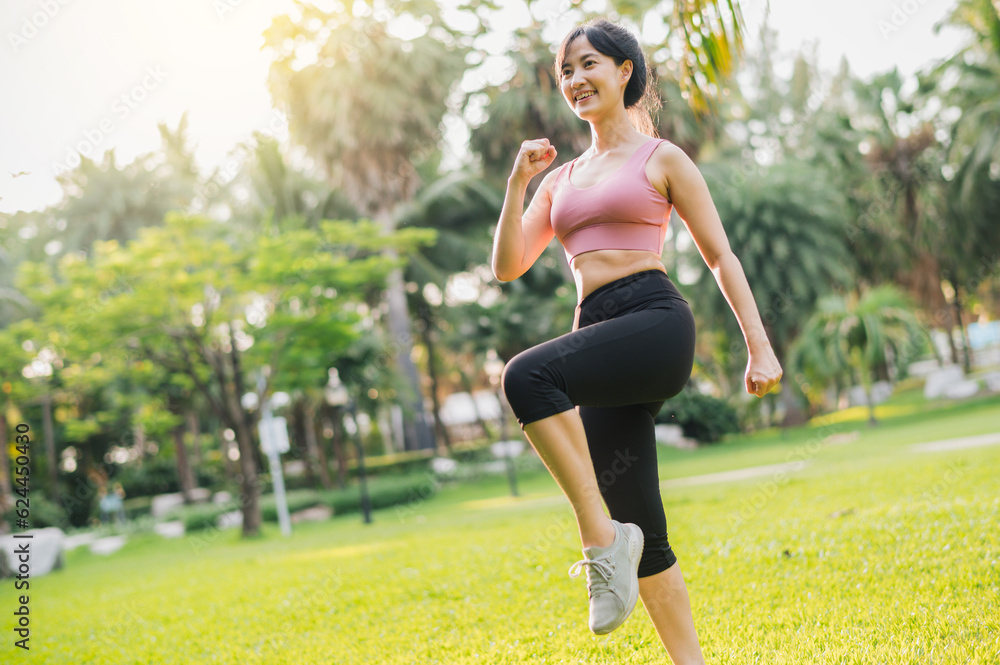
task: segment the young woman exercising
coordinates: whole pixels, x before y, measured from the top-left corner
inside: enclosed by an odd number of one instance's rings
[[[739,322],[750,354],[744,380],[748,393],[761,397],[776,385],[783,374],[770,345],[740,262],[732,251],[704,179],[687,154],[669,142],[658,138],[644,106],[652,96],[647,62],[635,37],[627,29],[601,18],[570,31],[559,48],[555,68],[563,96],[575,113],[590,124],[592,143],[588,151],[545,176],[526,211],[523,203],[528,182],[551,165],[558,152],[545,138],[524,141],[514,163],[494,241],[491,268],[499,281],[512,281],[526,272],[557,235],[572,267],[579,297],[573,331],[519,353],[506,364],[502,379],[504,392],[525,434],[571,503],[578,525],[585,558],[569,569],[572,577],[587,567],[590,630],[606,635],[623,623],[640,598],[674,664],[703,663],[686,587],[677,560],[669,544],[657,469],[654,419],[665,400],[679,393],[692,372],[696,330],[691,310],[666,273],[660,257],[671,207],[676,208]]]

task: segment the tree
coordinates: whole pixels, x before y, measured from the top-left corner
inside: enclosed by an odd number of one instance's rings
[[[165,214],[172,210],[189,210],[195,197],[198,177],[193,152],[188,145],[186,112],[172,132],[163,122],[158,125],[162,143],[160,149],[140,156],[119,169],[113,149],[105,153],[100,163],[85,157],[77,167],[59,173],[58,179],[63,189],[63,200],[45,213],[46,226],[38,233],[44,241],[58,241],[62,253],[77,250],[89,251],[94,242],[113,239],[123,244],[138,236],[138,229],[162,224]]]
[[[225,242],[226,227],[203,218],[169,214],[163,227],[145,229],[125,249],[115,242],[96,244],[92,261],[72,254],[60,261],[57,273],[39,264],[25,264],[20,284],[43,309],[47,326],[58,340],[70,336],[93,340],[110,354],[123,351],[186,378],[224,425],[234,431],[239,450],[243,536],[256,535],[260,525],[258,463],[255,429],[260,414],[242,403],[243,396],[255,389],[254,374],[270,376],[256,392],[259,402],[283,371],[326,375],[329,364],[315,352],[321,348],[329,360],[356,339],[358,315],[346,308],[359,286],[382,280],[394,264],[377,254],[389,243],[403,254],[429,239],[428,234],[406,229],[386,238],[373,223],[326,222],[320,234],[305,229],[275,238],[261,237],[253,247],[245,248]],[[286,366],[287,357],[317,357],[312,367]],[[85,304],[101,302],[99,316]]]
[[[404,273],[406,281],[418,285],[409,294],[409,308],[417,315],[417,328],[427,354],[427,371],[430,381],[435,425],[447,448],[451,450],[450,436],[440,416],[442,387],[440,363],[450,364],[447,359],[437,357],[446,353],[454,356],[455,346],[441,344],[441,338],[464,310],[455,309],[456,318],[447,315],[455,307],[448,294],[456,280],[471,281],[477,272],[483,272],[489,261],[492,246],[491,232],[502,207],[502,198],[498,192],[480,179],[468,173],[459,171],[444,176],[424,187],[400,219],[400,226],[433,228],[439,233],[436,243],[417,252],[407,266]]]
[[[997,267],[1000,254],[1000,227],[995,220],[1000,198],[1000,9],[985,0],[964,0],[957,5],[947,22],[967,29],[976,36],[970,44],[940,64],[921,80],[921,89],[926,99],[943,102],[949,113],[957,108],[960,112],[951,124],[942,117],[941,129],[948,137],[943,192],[938,210],[939,217],[949,222],[940,227],[934,244],[939,250],[942,276],[947,279],[953,316],[966,342],[963,356],[966,372],[971,370],[970,354],[962,314],[970,299],[974,300],[980,287],[989,282]]]
[[[913,305],[899,288],[891,284],[884,284],[865,292],[860,298],[855,294],[830,294],[822,298],[790,350],[789,358],[793,371],[802,371],[816,384],[825,385],[832,381],[837,383],[838,393],[845,379],[860,381],[864,388],[869,408],[869,424],[877,424],[871,393],[871,386],[880,367],[892,366],[898,375],[925,345],[930,343],[929,336],[913,313]]]
[[[331,182],[349,196],[360,213],[373,217],[388,235],[395,229],[395,207],[413,196],[418,186],[417,165],[435,153],[451,87],[464,70],[467,48],[458,44],[448,45],[428,34],[406,41],[390,35],[385,22],[399,6],[391,6],[382,12],[356,15],[350,6],[344,11],[331,13],[297,2],[300,13],[297,21],[287,16],[276,18],[265,34],[266,46],[275,53],[268,81],[275,101],[288,112],[291,136],[325,168]],[[411,356],[412,343],[402,271],[390,273],[387,297],[397,365],[407,378],[410,394],[404,401],[411,406],[404,414],[406,448],[434,448],[433,433],[425,421],[422,392]],[[434,18],[438,12],[432,3],[420,3],[409,9],[420,19],[422,11]],[[315,49],[318,54],[308,65],[307,49]],[[386,249],[389,259],[397,258],[391,249]]]
[[[846,247],[842,201],[837,192],[826,185],[818,173],[799,164],[782,162],[766,169],[758,165],[748,166],[746,171],[728,163],[707,164],[703,168],[731,246],[746,273],[768,337],[779,361],[783,366],[789,345],[819,297],[840,285],[847,285],[851,276],[851,261]],[[730,307],[714,278],[693,246],[689,251],[677,258],[687,269],[698,272],[699,277],[692,287],[695,309],[708,323],[708,328],[728,331],[717,343],[729,345],[716,354],[726,368],[719,374],[740,379],[746,361],[744,340]],[[789,389],[781,393],[789,424],[800,416]],[[733,394],[741,382],[720,385],[725,395]]]

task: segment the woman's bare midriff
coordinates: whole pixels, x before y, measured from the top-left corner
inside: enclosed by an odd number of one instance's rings
[[[609,249],[586,252],[575,256],[570,264],[575,280],[578,294],[578,304],[592,292],[598,288],[615,280],[634,273],[652,269],[656,269],[667,272],[659,256],[653,252],[642,250],[623,250]]]

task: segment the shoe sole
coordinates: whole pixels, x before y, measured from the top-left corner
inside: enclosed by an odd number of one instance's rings
[[[622,525],[624,529],[630,531],[630,537],[628,540],[630,561],[633,573],[636,574],[638,569],[644,545],[644,535],[641,530],[637,525],[630,523]],[[604,635],[612,632],[623,624],[631,614],[638,600],[639,588],[637,578],[630,591],[628,602],[626,609],[621,620],[612,626],[599,631],[593,631],[597,635]]]

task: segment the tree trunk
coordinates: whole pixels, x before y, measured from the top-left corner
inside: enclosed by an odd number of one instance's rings
[[[188,408],[186,411],[187,428],[192,440],[192,459],[194,468],[199,468],[202,463],[202,456],[200,436],[200,426],[197,411],[193,408]]]
[[[317,476],[313,468],[313,460],[309,453],[305,435],[306,425],[302,399],[298,398],[293,401],[291,412],[292,437],[294,442],[294,447],[298,455],[304,464],[307,486],[314,489],[317,489]]]
[[[482,416],[472,392],[473,386],[467,373],[462,372],[460,375],[463,388],[469,395],[472,402],[473,408],[477,422],[486,438],[494,438],[494,431],[485,421]]]
[[[43,436],[49,470],[49,498],[59,504],[58,465],[59,461],[57,456],[53,430],[51,402],[51,394],[46,390],[41,397],[42,413]]]
[[[779,397],[785,411],[781,424],[782,429],[808,422],[806,410],[802,407],[797,394],[802,394],[798,384],[793,380],[783,384]],[[774,344],[775,336],[770,329],[766,329],[768,339],[772,341],[772,348],[782,369],[788,366],[785,360],[787,354],[783,344]],[[773,412],[769,415],[769,419],[773,418]]]
[[[347,470],[347,461],[345,451],[346,440],[342,418],[342,409],[338,407],[327,407],[325,410],[329,418],[331,429],[333,433],[332,442],[335,457],[337,461],[337,482],[338,488],[343,489],[347,486],[348,471]]]
[[[315,463],[323,489],[328,490],[332,489],[332,483],[330,479],[326,456],[322,448],[319,444],[316,434],[316,426],[317,422],[316,413],[316,409],[306,403],[304,411],[304,430],[307,449],[307,452],[311,459]]]
[[[963,356],[964,372],[967,374],[971,373],[971,351],[968,338],[962,317],[961,295],[958,288],[956,288],[953,300],[953,309],[956,326],[958,327],[963,343]]]
[[[254,423],[241,405],[241,396],[245,393],[244,380],[239,352],[236,341],[232,333],[231,324],[227,323],[230,350],[229,355],[233,376],[232,387],[226,386],[224,381],[221,387],[226,395],[240,453],[240,467],[242,474],[241,486],[242,530],[243,537],[257,536],[262,522],[259,502],[260,484],[258,475],[259,463],[257,452],[256,438],[253,434]]]
[[[6,511],[14,506],[14,499],[10,473],[11,466],[8,452],[9,448],[8,431],[8,424],[6,416],[6,411],[7,403],[0,410],[0,514],[6,513]],[[4,528],[1,524],[0,528]]]
[[[436,431],[443,440],[449,454],[453,452],[452,445],[449,434],[440,417],[441,404],[439,398],[439,384],[435,354],[436,347],[433,338],[433,316],[428,304],[424,303],[419,315],[423,324],[421,328],[421,336],[428,354],[428,372],[431,383],[432,410],[434,418]]]
[[[146,458],[146,449],[147,449],[144,430],[140,423],[135,423],[132,431],[135,444],[139,450],[138,463],[141,467]]]
[[[869,426],[874,426],[878,424],[875,414],[875,407],[871,392],[871,376],[869,373],[869,380],[864,385],[865,395],[869,413]]]
[[[404,405],[404,444],[406,450],[435,449],[434,435],[426,421],[421,387],[417,371],[411,357],[412,351],[412,339],[402,268],[396,267],[389,273],[386,293],[389,311],[389,324],[392,337],[396,364],[399,371],[406,379],[409,394],[400,396],[400,400]],[[394,232],[395,226],[390,210],[384,209],[375,214],[377,219],[387,234]],[[393,260],[398,260],[398,255],[394,248],[387,248],[384,253]]]
[[[185,425],[181,424],[174,428],[172,432],[174,440],[177,464],[179,482],[185,505],[193,503],[193,499],[191,492],[196,486],[196,484],[189,461],[184,438]]]

